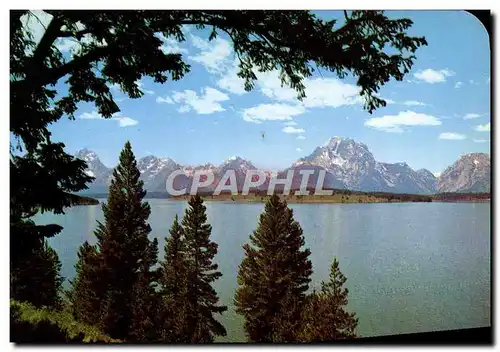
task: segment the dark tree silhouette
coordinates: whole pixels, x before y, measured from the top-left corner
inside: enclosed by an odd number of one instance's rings
[[[187,299],[187,278],[188,270],[186,254],[186,245],[184,239],[182,226],[179,224],[177,214],[170,230],[170,235],[165,241],[164,259],[161,263],[160,276],[159,280],[164,309],[162,313],[161,320],[162,327],[161,340],[165,342],[189,342],[187,339],[188,334],[187,323],[187,310],[189,306]]]
[[[55,308],[59,308],[61,301],[59,296],[63,279],[60,275],[61,264],[57,254],[47,243],[47,241],[43,240],[42,244],[32,247],[32,251],[20,256],[16,253],[11,255],[11,271],[10,294],[12,298],[22,302],[29,302],[36,307],[40,307],[47,306]],[[17,234],[21,236],[33,236],[32,230],[34,226],[31,221],[24,224],[23,228],[28,230],[24,232],[18,230]]]
[[[186,211],[182,221],[182,225],[185,242],[186,257],[188,265],[187,280],[187,289],[188,311],[187,317],[188,341],[194,343],[203,343],[212,342],[216,336],[226,336],[226,331],[223,325],[215,319],[214,314],[221,314],[227,310],[226,306],[218,305],[219,298],[211,284],[223,275],[218,271],[218,265],[212,261],[217,253],[218,244],[210,240],[211,225],[207,223],[206,209],[200,196],[196,195],[189,200],[189,207]]]
[[[348,303],[348,289],[343,287],[347,279],[340,271],[338,267],[339,263],[335,257],[331,266],[330,281],[322,283],[321,291],[317,293],[313,293],[308,297],[303,314],[303,319],[301,329],[299,336],[299,341],[315,342],[320,341],[330,341],[342,339],[351,339],[357,337],[356,332],[358,321],[354,313],[349,313],[345,309]]]
[[[86,310],[77,310],[78,318],[90,324],[99,326],[103,332],[113,338],[133,341],[141,338],[156,339],[153,333],[154,318],[158,314],[150,315],[154,308],[154,274],[151,269],[157,262],[157,240],[151,241],[147,237],[151,230],[147,222],[150,212],[150,205],[142,200],[146,193],[143,189],[143,181],[139,180],[140,175],[130,143],[128,141],[120,155],[119,164],[113,172],[107,204],[103,204],[104,223],[99,222],[95,234],[97,238],[97,252],[94,256],[94,250],[84,246],[80,251],[83,257],[98,257],[93,260],[80,260],[82,267],[77,267],[77,276],[73,284],[73,292],[69,293],[74,307],[86,307]],[[89,300],[99,300],[99,307],[95,307],[94,302]]]
[[[238,280],[239,287],[236,292],[235,299],[236,311],[244,316],[245,320],[244,327],[249,340],[255,342],[295,341],[295,330],[300,324],[300,316],[299,311],[304,300],[312,272],[312,264],[308,258],[310,254],[309,249],[303,249],[304,239],[300,225],[293,217],[293,211],[288,208],[285,201],[280,201],[278,195],[273,195],[265,205],[265,211],[261,214],[257,230],[250,237],[251,245],[244,244],[245,257],[239,267]]]
[[[41,143],[36,152],[23,157],[11,155],[10,164],[10,180],[11,184],[10,199],[10,280],[11,284],[10,295],[13,299],[30,302],[36,306],[55,306],[59,300],[59,292],[63,280],[60,275],[60,264],[57,253],[51,249],[46,240],[56,235],[63,229],[57,224],[37,225],[31,218],[40,212],[51,211],[57,214],[63,212],[63,207],[70,205],[73,199],[70,193],[80,189],[80,186],[92,179],[83,173],[85,165],[83,161],[75,159],[63,153],[63,144],[49,144]],[[57,175],[47,169],[51,168],[58,170]]]
[[[75,266],[76,272],[75,279],[70,281],[71,287],[67,294],[72,305],[71,307],[74,317],[82,322],[90,325],[99,323],[101,312],[101,308],[102,298],[106,295],[105,284],[101,282],[103,275],[100,264],[100,257],[96,247],[91,245],[86,240],[80,247],[78,251],[78,260]]]

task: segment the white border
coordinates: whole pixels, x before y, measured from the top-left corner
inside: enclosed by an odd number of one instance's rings
[[[325,9],[339,9],[340,3],[325,0],[305,1],[276,0],[271,3],[267,0],[254,0],[243,3],[241,2],[214,0],[210,1],[194,0],[178,2],[142,0],[140,4],[121,0],[108,1],[96,0],[88,0],[83,3],[86,7],[81,7],[80,2],[73,2],[66,0],[57,0],[43,1],[43,7],[40,2],[34,1],[19,0],[14,3],[10,2],[16,9],[24,8],[37,9],[41,8],[104,9],[137,9],[138,4],[143,9],[165,9],[167,5],[169,9],[230,9],[234,8],[259,9],[312,9],[316,10]],[[9,8],[4,6],[9,2],[2,2],[2,46],[4,53],[0,57],[5,71],[5,80],[1,81],[4,86],[2,90],[4,99],[1,100],[3,116],[0,120],[2,131],[0,135],[2,148],[2,162],[4,166],[0,172],[4,187],[2,193],[5,197],[1,203],[0,215],[2,220],[4,241],[9,238],[9,204],[7,199],[9,179],[8,163],[9,127],[9,114],[7,73],[9,68],[8,54],[9,32]],[[353,0],[344,3],[350,9],[406,9],[410,10],[449,9],[492,9],[494,14],[498,13],[499,1],[488,1],[482,0],[468,1],[460,0],[439,2],[430,0],[421,0],[413,2],[407,2],[391,0],[380,0],[375,3],[364,0]],[[0,315],[3,319],[2,340],[2,351],[15,349],[14,345],[9,343],[9,310],[7,303],[9,296],[9,245],[5,243],[0,247],[4,263],[1,267],[2,275],[2,300]],[[70,347],[47,347],[46,350],[58,351],[72,348]],[[276,347],[257,347],[262,351],[272,351]],[[223,348],[234,351],[242,346],[224,346]],[[497,249],[500,239],[495,240],[495,251],[492,255],[498,253]],[[493,99],[497,102],[500,101],[497,90]],[[498,47],[498,33],[495,38],[495,46]],[[497,56],[495,56],[495,66],[498,70]],[[497,210],[494,215],[496,219],[500,218]],[[416,349],[428,350],[430,347],[421,347]],[[492,321],[497,322],[495,313],[492,317]],[[494,292],[497,299],[498,292],[495,287]],[[495,275],[493,282],[497,282],[496,270]],[[186,347],[186,349],[195,350],[195,347]],[[334,350],[344,348],[332,346]],[[492,155],[495,160],[496,149]],[[496,111],[492,112],[492,116],[496,116]],[[129,347],[134,350],[139,347]],[[304,348],[318,348],[318,346]],[[492,232],[492,238],[496,236]]]

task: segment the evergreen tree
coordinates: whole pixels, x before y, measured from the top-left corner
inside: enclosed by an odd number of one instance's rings
[[[102,276],[100,262],[100,257],[96,247],[91,245],[86,240],[80,247],[78,251],[78,259],[75,265],[76,272],[75,279],[69,282],[73,288],[69,290],[68,295],[69,300],[72,304],[71,308],[76,319],[87,324],[98,324],[101,314],[101,301],[105,294],[105,283],[101,282]]]
[[[46,240],[45,239],[40,246],[32,247],[29,254],[17,259],[17,261],[11,261],[11,279],[10,294],[13,299],[20,301],[28,302],[39,308],[46,307],[59,308],[61,301],[60,297],[62,282],[65,280],[60,276],[61,264],[57,254],[48,244]]]
[[[309,249],[301,249],[304,244],[302,230],[298,222],[294,220],[292,210],[288,208],[285,201],[281,202],[277,195],[273,195],[266,203],[264,213],[260,215],[258,229],[249,237],[253,246],[244,244],[245,257],[239,267],[238,280],[239,287],[236,292],[235,299],[236,311],[244,316],[244,326],[249,340],[253,342],[268,342],[288,340],[294,340],[295,331],[291,330],[285,333],[283,328],[285,321],[288,326],[295,327],[299,324],[300,316],[297,312],[304,300],[312,272],[312,264],[308,258],[310,254]]]
[[[299,335],[299,340],[308,342],[325,341],[330,341],[342,339],[349,339],[357,337],[356,332],[358,321],[354,313],[349,313],[345,309],[348,303],[348,289],[343,287],[347,279],[340,271],[338,261],[335,257],[331,266],[330,281],[322,283],[322,287],[320,292],[311,294],[305,307],[303,317],[302,331]]]
[[[272,341],[277,343],[296,342],[302,327],[302,312],[305,301],[303,297],[297,297],[289,291],[283,296],[281,304],[282,309],[279,315],[277,315],[273,321]]]
[[[219,298],[211,284],[223,275],[218,270],[218,265],[212,261],[217,253],[218,244],[210,240],[211,225],[207,223],[206,209],[200,196],[196,195],[189,200],[189,207],[186,211],[182,221],[182,225],[185,241],[186,258],[188,267],[187,276],[187,321],[188,341],[194,343],[203,343],[212,342],[216,336],[226,336],[226,331],[223,325],[215,319],[214,314],[221,314],[226,311],[228,307],[218,305]]]
[[[59,294],[63,279],[60,275],[61,266],[57,253],[48,245],[47,240],[60,232],[63,228],[57,224],[37,225],[31,218],[40,212],[51,211],[57,214],[64,213],[64,207],[70,206],[72,198],[70,192],[74,192],[85,188],[85,182],[93,179],[84,174],[84,162],[64,155],[63,144],[41,144],[34,153],[29,153],[23,157],[17,156],[11,156],[10,165],[10,180],[11,184],[10,201],[10,293],[11,299],[30,302],[36,307],[49,306],[56,307],[60,299]],[[59,170],[57,175],[47,170],[44,165],[49,165]]]
[[[161,340],[167,342],[188,342],[187,315],[188,302],[187,299],[187,278],[188,270],[185,244],[182,226],[178,223],[178,216],[176,215],[170,231],[170,236],[165,238],[164,259],[161,263],[161,275],[159,281],[164,304],[164,308],[162,316],[162,327],[163,325]]]
[[[147,239],[151,229],[147,222],[150,212],[150,205],[142,200],[146,193],[143,189],[143,182],[139,180],[140,175],[129,141],[120,154],[119,163],[113,173],[107,203],[102,205],[105,222],[99,223],[95,234],[97,238],[97,259],[86,263],[90,268],[81,269],[81,273],[95,273],[90,277],[77,276],[73,285],[73,306],[87,306],[90,310],[80,312],[84,321],[97,325],[110,337],[122,340],[129,340],[137,338],[134,331],[134,321],[136,329],[141,315],[150,314],[147,310],[142,313],[140,307],[144,307],[143,297],[153,293],[151,286],[153,282],[150,269],[156,264],[157,242]],[[100,302],[98,311],[93,308],[93,304],[89,302],[78,302],[78,300],[86,300],[85,295],[89,290]],[[145,323],[137,334],[151,336],[150,323]],[[92,321],[95,316],[99,317],[99,321]]]
[[[156,264],[158,255],[158,240],[155,238],[150,244],[139,270],[139,277],[135,284],[133,289],[132,306],[132,317],[131,340],[136,342],[147,341],[157,341],[160,337],[160,329],[158,329],[159,315],[162,309],[162,303],[159,295],[156,290],[156,284],[158,280],[156,271],[151,268]]]

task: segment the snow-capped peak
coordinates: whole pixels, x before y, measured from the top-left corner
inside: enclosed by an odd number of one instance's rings
[[[224,162],[220,167],[220,169],[239,169],[244,170],[255,169],[254,165],[249,161],[238,156],[233,156]]]
[[[98,157],[96,153],[86,148],[80,149],[82,150],[77,151],[76,156],[78,158],[84,160],[89,163],[97,159],[98,159]]]
[[[172,159],[168,158],[159,158],[153,155],[149,155],[140,159],[138,162],[138,167],[141,174],[148,173],[148,177],[150,178],[155,176],[162,171],[166,169],[174,169],[179,167]]]

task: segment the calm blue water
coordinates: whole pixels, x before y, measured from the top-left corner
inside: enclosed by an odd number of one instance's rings
[[[390,204],[302,204],[290,205],[304,231],[306,246],[310,248],[314,272],[312,285],[318,287],[321,280],[327,279],[333,256],[339,257],[341,271],[346,275],[349,292],[349,309],[357,313],[359,319],[358,332],[363,336],[368,336],[487,326],[491,324],[490,305],[490,203],[394,203]],[[229,309],[221,319],[229,334],[220,341],[245,341],[241,317],[234,312],[232,301],[236,284],[237,269],[243,255],[242,246],[256,227],[259,216],[265,205],[256,203],[206,202],[208,218],[213,227],[212,238],[219,246],[219,253],[216,258],[223,276],[215,285],[223,304],[229,305]],[[62,233],[50,240],[51,244],[57,251],[63,266],[62,273],[66,278],[73,278],[78,247],[86,240],[95,244],[96,220],[104,220],[100,206],[81,206],[68,209],[65,215],[41,214],[34,219],[42,224],[57,223],[64,227]],[[187,202],[150,199],[152,211],[150,218],[151,236],[159,238],[161,259],[163,255],[164,238],[167,234],[176,213],[182,218]]]

